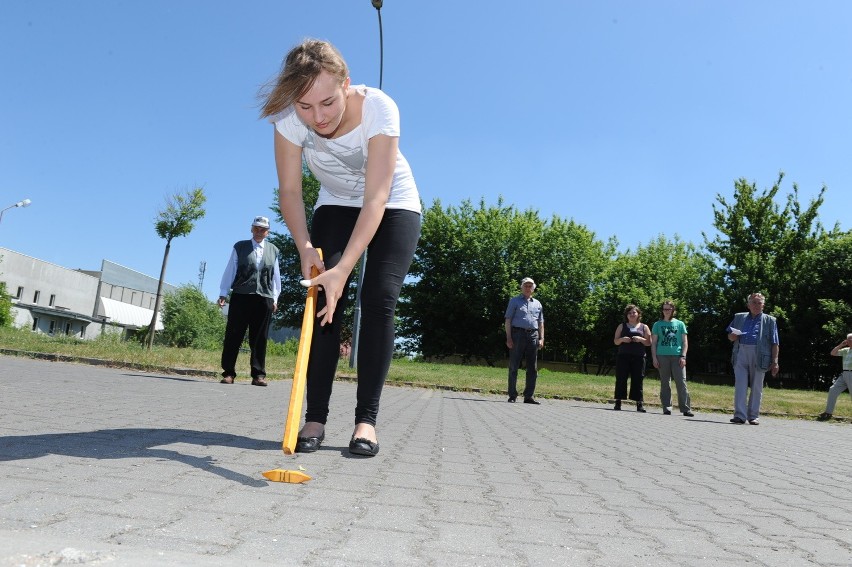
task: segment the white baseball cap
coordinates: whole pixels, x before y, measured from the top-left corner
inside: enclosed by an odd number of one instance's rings
[[[257,227],[266,228],[270,227],[268,218],[263,216],[256,216],[253,221],[252,226]]]
[[[522,286],[527,283],[532,283],[534,290],[536,286],[536,285],[533,279],[529,277],[526,277],[521,280],[521,286]]]

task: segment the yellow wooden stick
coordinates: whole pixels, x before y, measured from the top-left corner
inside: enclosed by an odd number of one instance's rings
[[[261,473],[263,476],[274,482],[303,483],[312,479],[311,477],[299,471],[279,469],[275,469]]]
[[[311,286],[308,290],[295,366],[288,411],[285,427],[282,448],[285,454],[290,455],[295,452],[302,410],[305,389],[307,369],[314,324],[317,294],[317,286]],[[316,268],[312,268],[311,279],[318,275]],[[321,260],[323,251],[317,249]]]

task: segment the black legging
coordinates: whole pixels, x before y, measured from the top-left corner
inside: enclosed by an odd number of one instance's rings
[[[375,425],[381,393],[389,368],[394,348],[394,312],[403,282],[408,272],[420,234],[420,215],[413,211],[388,209],[368,247],[366,270],[361,291],[361,315],[357,362],[358,383],[355,422]],[[346,308],[348,295],[345,291],[338,302],[331,325],[321,326],[315,322],[307,375],[307,404],[305,421],[326,423],[333,381],[339,361],[341,320]],[[338,206],[321,206],[314,212],[311,230],[311,241],[314,246],[322,249],[326,270],[338,264],[349,241],[361,208]],[[317,313],[325,306],[325,295],[320,292],[317,303]],[[350,274],[346,288],[352,279]]]

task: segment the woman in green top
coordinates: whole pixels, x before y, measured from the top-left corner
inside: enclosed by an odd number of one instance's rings
[[[667,299],[662,305],[662,319],[654,323],[651,335],[651,348],[654,367],[659,370],[660,384],[660,397],[664,415],[670,415],[672,407],[671,402],[671,378],[674,377],[678,396],[679,410],[687,417],[694,417],[690,405],[690,398],[686,383],[686,357],[688,349],[688,336],[686,324],[673,317],[676,313],[676,307],[673,301]]]

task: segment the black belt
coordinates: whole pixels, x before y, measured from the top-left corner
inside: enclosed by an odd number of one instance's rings
[[[524,331],[528,333],[533,333],[538,332],[538,329],[537,328],[531,329],[527,329],[513,326],[512,329],[515,330]]]

